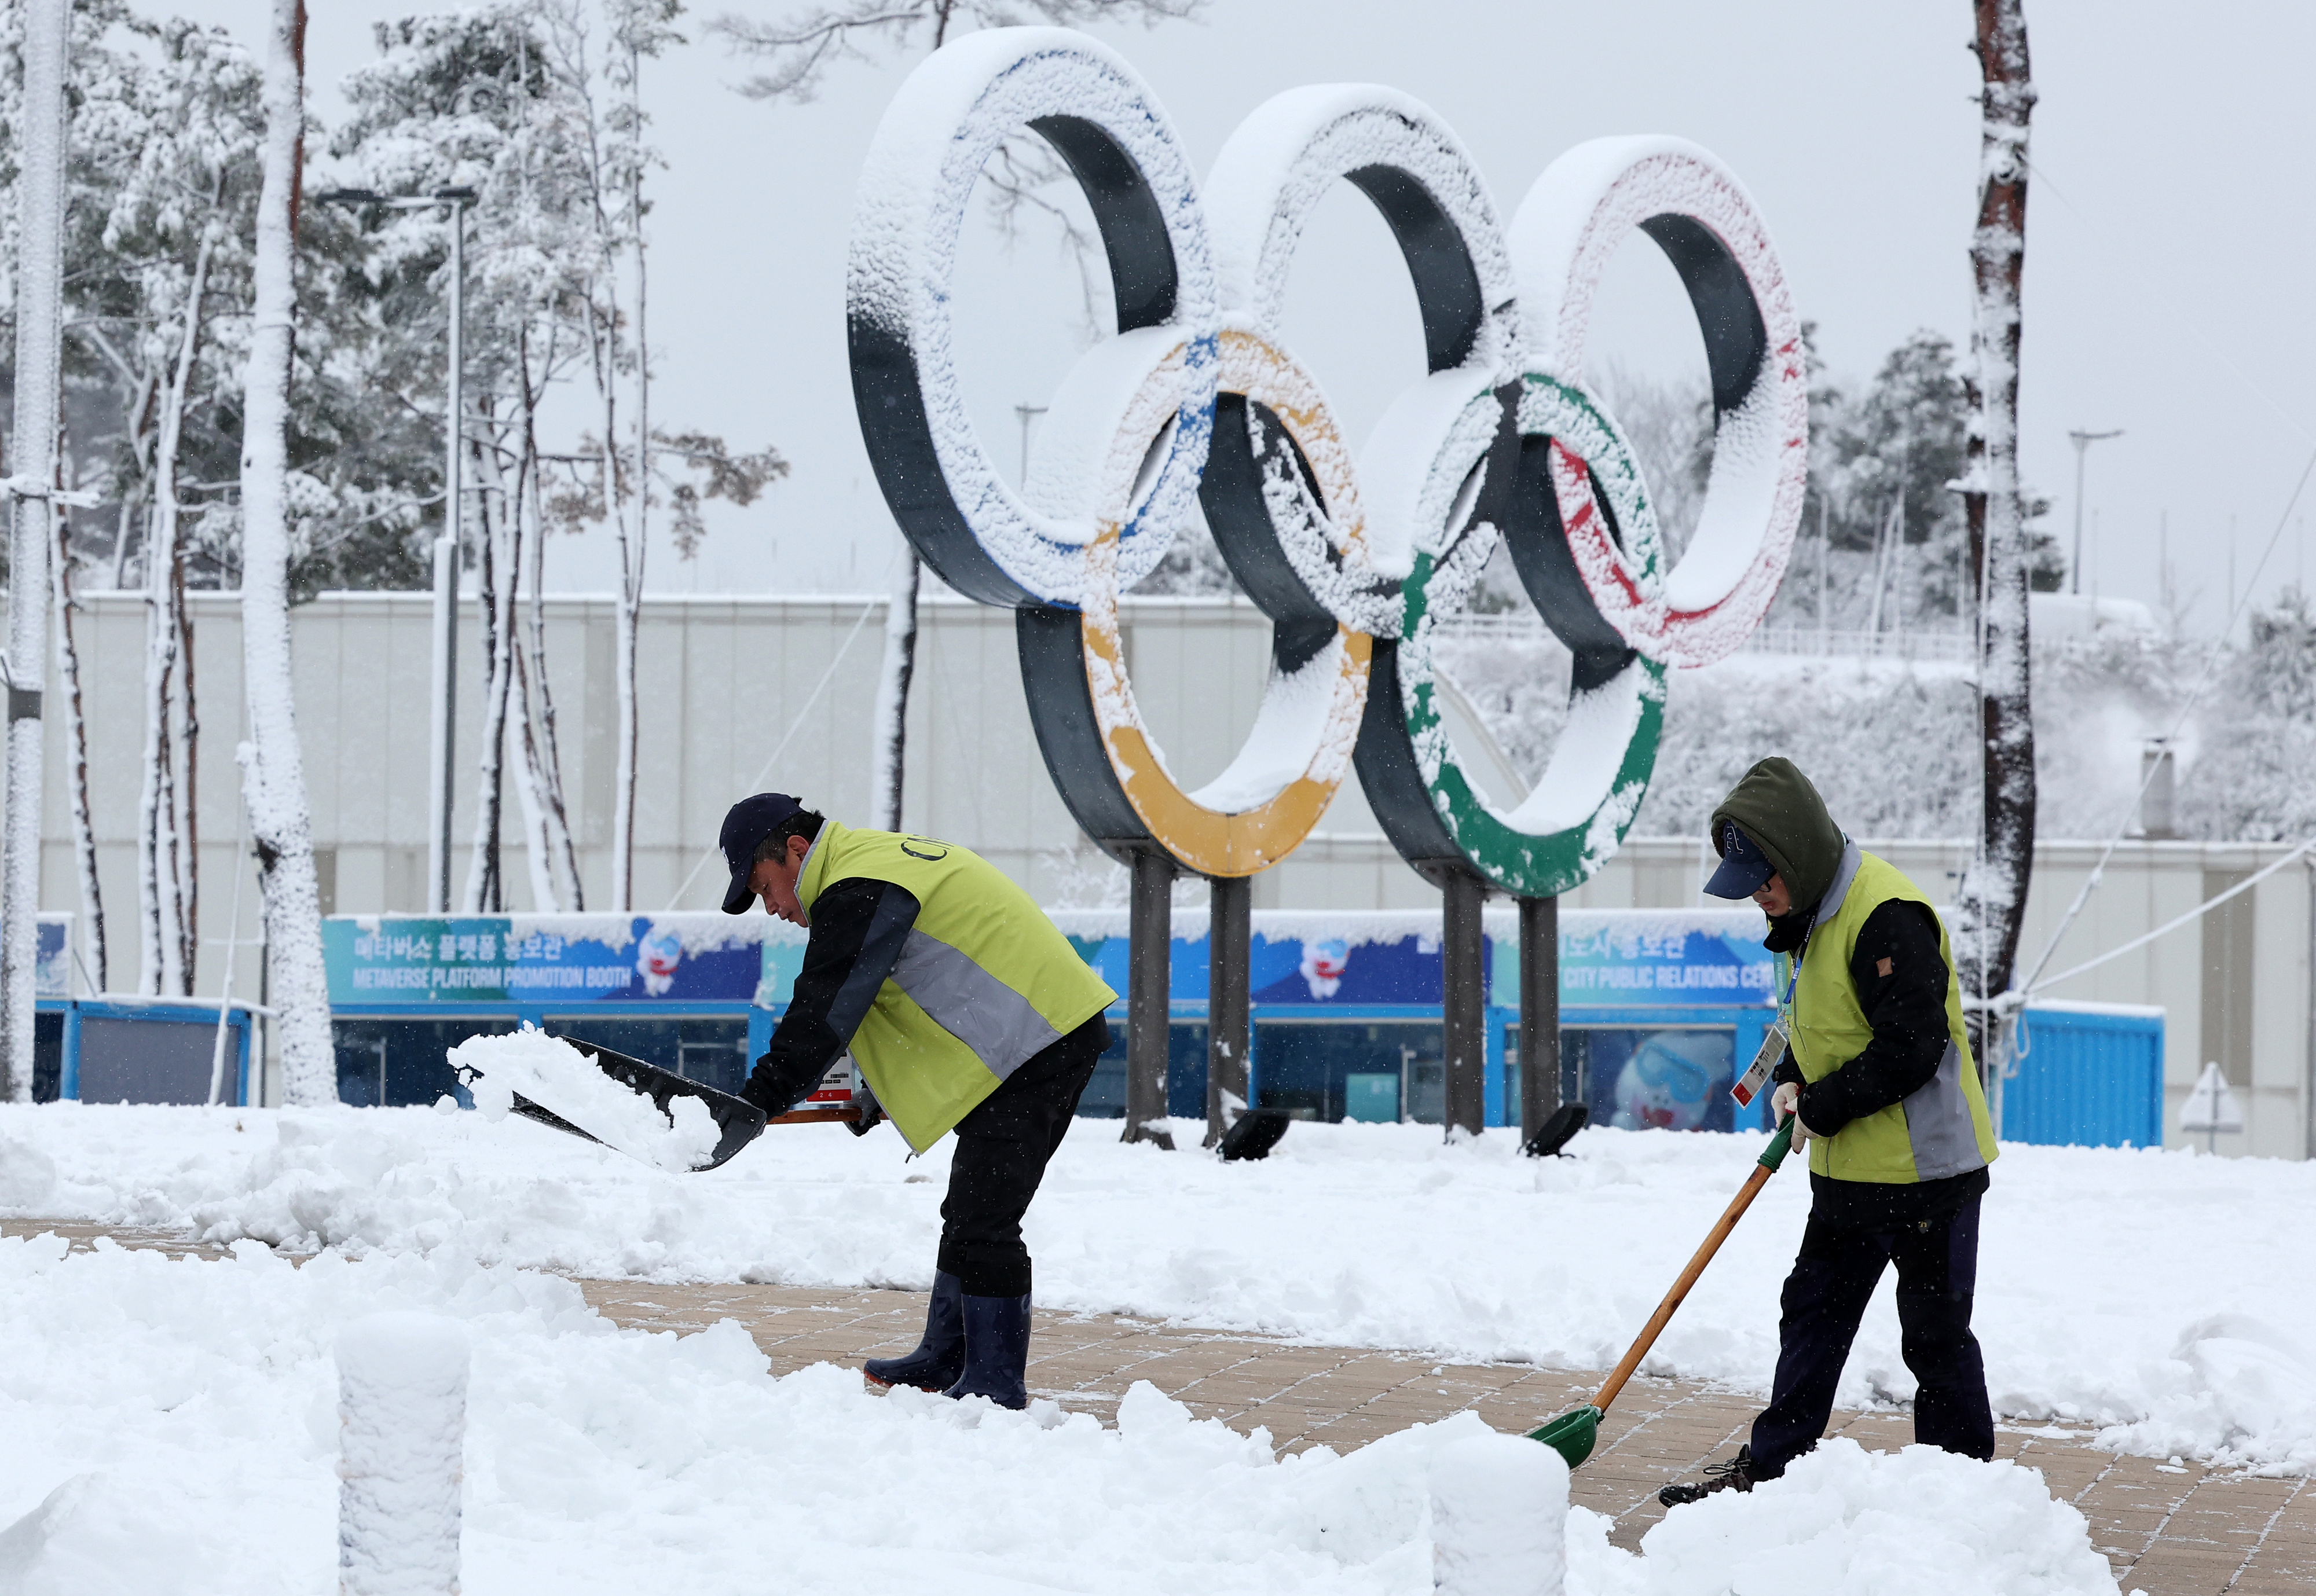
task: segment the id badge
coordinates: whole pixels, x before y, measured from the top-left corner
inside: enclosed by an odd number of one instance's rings
[[[796,1105],[800,1110],[845,1109],[854,1104],[859,1095],[857,1067],[848,1051],[840,1055],[829,1067],[821,1081],[804,1101]]]
[[[1761,1045],[1750,1065],[1732,1086],[1731,1095],[1741,1107],[1749,1107],[1769,1081],[1771,1075],[1786,1049],[1787,1039],[1784,1024],[1778,1021],[1768,1027]]]

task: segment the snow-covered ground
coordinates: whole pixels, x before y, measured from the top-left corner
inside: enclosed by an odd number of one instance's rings
[[[1428,1127],[1299,1124],[1263,1164],[1225,1166],[1199,1154],[1119,1145],[1109,1124],[1084,1121],[1062,1147],[1028,1223],[1041,1304],[1359,1344],[1600,1370],[1618,1356],[1751,1166],[1759,1137],[1588,1130],[1563,1160],[1523,1160],[1503,1131],[1451,1148]],[[0,1213],[188,1227],[208,1237],[527,1265],[592,1275],[923,1288],[930,1282],[948,1144],[913,1161],[888,1127],[858,1140],[834,1126],[778,1127],[717,1172],[673,1175],[524,1122],[425,1110],[214,1111],[67,1105],[0,1108]],[[2316,1464],[2316,1165],[2014,1145],[1996,1166],[1985,1215],[1975,1316],[1998,1408],[2012,1417],[2093,1422],[2116,1447],[2302,1472]],[[1660,1343],[1648,1368],[1764,1390],[1774,1362],[1778,1289],[1804,1223],[1808,1184],[1794,1165],[1771,1182]],[[1841,1397],[1855,1403],[1910,1395],[1887,1281],[1855,1347]]]
[[[775,1381],[749,1337],[730,1321],[691,1337],[617,1330],[589,1310],[572,1281],[466,1258],[451,1246],[290,1263],[246,1240],[216,1262],[111,1247],[73,1255],[50,1237],[0,1240],[0,1587],[17,1596],[317,1596],[336,1587],[337,1336],[348,1323],[381,1310],[427,1309],[461,1322],[473,1352],[464,1461],[463,1588],[474,1596],[781,1592],[1300,1592],[1412,1596],[1432,1590],[1430,1459],[1441,1446],[1485,1432],[1476,1415],[1406,1430],[1341,1459],[1323,1448],[1275,1462],[1266,1443],[1200,1421],[1145,1383],[1125,1398],[1115,1430],[1042,1402],[1022,1415],[908,1392],[867,1396],[854,1371],[821,1364]],[[2053,1501],[2031,1470],[1976,1465],[1920,1449],[1878,1459],[1838,1441],[1741,1503],[1724,1497],[1672,1515],[1634,1556],[1608,1546],[1606,1518],[1570,1510],[1568,1590],[1575,1596],[1697,1596],[1735,1589],[1797,1596],[2115,1592],[2076,1510]]]

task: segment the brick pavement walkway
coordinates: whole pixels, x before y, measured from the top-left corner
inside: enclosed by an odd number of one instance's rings
[[[1520,1365],[1441,1363],[1414,1353],[1326,1347],[1173,1327],[1113,1316],[1038,1313],[1029,1376],[1032,1392],[1108,1419],[1132,1382],[1146,1379],[1203,1418],[1216,1418],[1245,1432],[1264,1426],[1281,1452],[1324,1444],[1344,1452],[1394,1431],[1471,1408],[1498,1430],[1525,1430],[1588,1400],[1601,1377]],[[2316,1493],[2303,1478],[2273,1479],[2113,1454],[2089,1447],[2089,1432],[2052,1426],[2004,1426],[1998,1453],[2040,1468],[2053,1492],[2081,1510],[2124,1589],[2157,1596],[2302,1596],[2316,1588]],[[584,1280],[581,1286],[600,1312],[623,1325],[690,1332],[729,1317],[747,1327],[779,1374],[822,1361],[843,1363],[907,1351],[922,1329],[922,1294],[735,1285],[675,1287]],[[1631,1550],[1664,1512],[1654,1497],[1660,1486],[1732,1451],[1744,1438],[1759,1400],[1683,1380],[1636,1378],[1611,1410],[1592,1458],[1571,1477],[1572,1500],[1615,1519],[1611,1539]],[[1843,1412],[1832,1428],[1875,1450],[1911,1441],[1910,1414]]]
[[[1415,1353],[1325,1347],[1179,1327],[1107,1315],[1038,1314],[1029,1380],[1034,1392],[1108,1420],[1132,1381],[1146,1379],[1203,1417],[1216,1418],[1244,1432],[1265,1427],[1281,1452],[1324,1443],[1344,1452],[1401,1428],[1472,1408],[1498,1430],[1526,1430],[1588,1399],[1599,1376],[1520,1365],[1444,1363]],[[2089,1432],[2053,1426],[2004,1426],[1999,1451],[2041,1469],[2053,1492],[2083,1512],[2124,1591],[2163,1596],[2296,1596],[2316,1590],[2316,1492],[2304,1478],[2268,1478],[2109,1453],[2089,1446]],[[824,1361],[841,1363],[908,1350],[922,1327],[922,1294],[744,1285],[668,1285],[586,1280],[578,1283],[597,1309],[620,1325],[686,1333],[730,1317],[748,1328],[778,1374]],[[1655,1490],[1730,1452],[1743,1439],[1758,1400],[1689,1381],[1639,1378],[1610,1413],[1593,1458],[1572,1477],[1572,1499],[1615,1519],[1612,1539],[1629,1549],[1661,1515]],[[165,1233],[56,1222],[7,1221],[0,1234],[59,1233],[82,1247],[102,1233],[125,1245],[213,1255],[217,1251]],[[1911,1441],[1911,1417],[1900,1412],[1839,1413],[1833,1428],[1871,1448],[1894,1448]]]

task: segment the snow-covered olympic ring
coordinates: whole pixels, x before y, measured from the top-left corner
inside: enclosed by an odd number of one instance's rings
[[[1715,449],[1702,510],[1680,559],[1666,569],[1656,520],[1620,525],[1600,515],[1584,474],[1561,450],[1551,473],[1560,539],[1595,607],[1625,642],[1663,664],[1698,667],[1728,656],[1757,625],[1781,581],[1802,512],[1806,473],[1807,389],[1801,326],[1766,226],[1738,180],[1710,153],[1682,139],[1630,136],[1591,140],[1563,154],[1533,184],[1513,221],[1510,247],[1519,278],[1528,385],[1521,397],[1522,431],[1534,434],[1554,403],[1538,377],[1585,393],[1584,358],[1593,298],[1610,255],[1635,228],[1655,241],[1683,281],[1705,341],[1715,413]]]
[[[857,406],[880,484],[905,535],[946,581],[982,601],[1014,607],[1029,705],[1050,772],[1080,826],[1117,856],[1156,844],[1182,866],[1209,876],[1245,876],[1279,861],[1310,833],[1352,763],[1387,834],[1418,869],[1474,869],[1503,891],[1556,893],[1590,875],[1630,825],[1653,763],[1667,662],[1701,662],[1736,645],[1775,590],[1798,512],[1798,452],[1777,454],[1799,344],[1773,253],[1736,183],[1704,152],[1668,140],[1603,140],[1563,156],[1530,192],[1508,245],[1485,188],[1453,134],[1419,101],[1365,84],[1296,89],[1260,106],[1225,146],[1200,200],[1163,111],[1126,63],[1098,42],[1063,29],[999,29],[950,44],[913,73],[883,120],[864,173],[851,262],[849,316]],[[1108,256],[1121,332],[1082,358],[1054,398],[1019,495],[1001,479],[966,418],[951,354],[949,282],[973,180],[1003,136],[1025,123],[1055,144],[1087,195]],[[1591,288],[1623,225],[1648,231],[1680,269],[1706,331],[1720,430],[1705,521],[1670,573],[1633,451],[1580,378]],[[1234,578],[1274,623],[1271,678],[1249,739],[1222,776],[1185,792],[1144,725],[1126,670],[1118,598],[1162,560],[1195,492]],[[1311,208],[1339,177],[1362,191],[1393,229],[1417,292],[1430,373],[1394,401],[1355,470],[1321,391],[1277,335],[1287,267]],[[1536,793],[1501,813],[1462,775],[1439,711],[1431,652],[1437,620],[1461,605],[1500,536],[1539,610],[1576,654],[1568,730]],[[1540,334],[1526,297],[1550,312]]]
[[[1189,164],[1164,112],[1127,64],[1096,41],[1064,29],[993,29],[968,35],[937,51],[912,73],[879,124],[862,173],[848,261],[848,339],[858,414],[880,487],[904,534],[946,583],[986,604],[1075,606],[1102,499],[1121,474],[1136,493],[1119,531],[1118,579],[1128,586],[1157,565],[1197,487],[1213,422],[1218,315],[1214,272]],[[1096,347],[1066,382],[1046,434],[1074,447],[1047,449],[1043,482],[1017,495],[991,462],[966,412],[954,357],[950,288],[960,228],[976,177],[1004,137],[1027,124],[1059,150],[1087,193],[1109,260],[1119,336]],[[1122,459],[1109,456],[1116,429],[1099,432],[1086,419],[1162,395],[1172,401],[1168,426]]]

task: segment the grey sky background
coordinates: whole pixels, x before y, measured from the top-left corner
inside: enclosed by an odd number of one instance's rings
[[[2213,0],[2187,13],[2136,0],[2026,0],[2035,78],[2022,428],[2026,478],[2054,503],[2047,526],[2066,538],[2075,505],[2070,428],[2127,430],[2090,455],[2085,590],[2159,602],[2159,527],[2196,631],[2216,631],[2228,598],[2231,532],[2240,592],[2316,441],[2307,279],[2316,124],[2305,69],[2316,54],[2316,7]],[[1630,131],[1678,133],[1718,152],[1754,193],[1834,375],[1860,382],[1908,332],[1929,326],[1966,347],[1971,313],[1966,252],[1977,184],[1976,71],[1964,0],[1631,0],[1614,8],[1459,0],[1214,0],[1204,22],[1101,31],[1154,85],[1203,172],[1236,123],[1269,94],[1310,82],[1376,81],[1426,99],[1461,135],[1508,216],[1550,160],[1581,139]],[[646,94],[669,168],[655,178],[651,258],[657,418],[785,452],[795,471],[748,512],[718,511],[703,556],[688,566],[655,548],[652,586],[667,591],[862,591],[882,588],[899,541],[875,487],[853,420],[842,334],[843,262],[858,170],[877,118],[915,58],[839,66],[812,105],[767,106],[731,91],[745,73],[691,16],[690,44],[650,68]],[[1412,297],[1384,227],[1347,187],[1323,205],[1299,255],[1289,295],[1287,336],[1359,440],[1421,364]],[[1074,277],[1044,233],[1007,250],[977,226],[959,287],[963,373],[983,436],[1009,473],[1021,447],[1012,405],[1042,403],[1083,341]],[[1701,343],[1670,271],[1637,234],[1617,257],[1590,354],[1654,377],[1702,370]],[[404,0],[342,0],[315,8],[307,52],[316,114],[337,120],[336,82],[372,52],[371,22],[417,9]],[[566,537],[553,551],[550,586],[609,588],[609,548]],[[2304,575],[2303,501],[2258,583],[2263,596]],[[256,42],[261,6],[200,0],[190,9]]]

